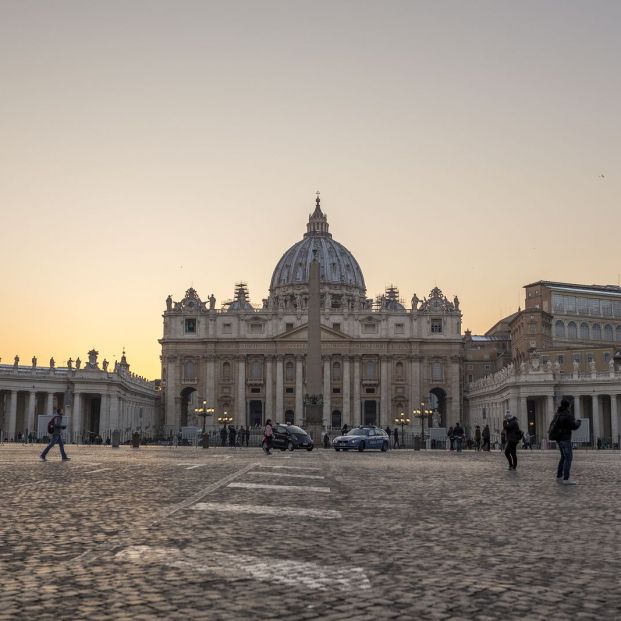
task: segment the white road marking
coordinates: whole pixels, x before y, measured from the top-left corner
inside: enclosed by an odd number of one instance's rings
[[[103,468],[98,470],[88,471],[84,472],[84,474],[88,474],[97,473],[110,470],[113,468]]]
[[[247,474],[253,475],[257,475],[271,477],[290,477],[295,478],[318,479],[324,479],[324,476],[307,474],[298,474],[279,472],[270,472],[252,471]]]
[[[278,469],[302,470],[311,471],[318,471],[322,468],[314,467],[299,466],[287,465],[278,465],[266,464],[258,463],[257,466],[261,468]]]
[[[262,505],[246,505],[214,502],[206,503],[201,502],[194,505],[190,508],[197,510],[240,514],[275,515],[280,516],[307,517],[329,519],[341,519],[342,515],[339,511],[331,510],[308,509],[296,507],[278,507]]]
[[[198,465],[194,465],[186,467],[184,468],[187,470],[194,469],[206,466],[206,464],[196,464]]]
[[[228,554],[210,551],[207,559],[203,551],[192,548],[181,549],[162,547],[142,546],[129,546],[115,555],[117,561],[148,565],[156,564],[215,575],[227,579],[238,579],[242,576],[270,584],[275,583],[323,591],[336,589],[347,592],[359,589],[367,590],[371,588],[371,584],[363,569],[359,567],[338,567],[312,563],[235,554]]]
[[[281,485],[245,483],[241,482],[233,482],[226,487],[253,489],[272,489],[282,491],[298,491],[302,490],[307,491],[321,492],[330,493],[330,487],[319,487],[296,485]]]

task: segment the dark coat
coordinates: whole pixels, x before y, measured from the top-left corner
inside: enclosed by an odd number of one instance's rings
[[[522,433],[519,427],[519,423],[517,418],[514,416],[507,421],[505,429],[507,442],[518,443],[522,437]]]
[[[581,421],[576,420],[573,413],[570,410],[558,411],[559,420],[558,421],[557,426],[559,433],[559,439],[556,441],[571,441],[572,432],[580,427]]]

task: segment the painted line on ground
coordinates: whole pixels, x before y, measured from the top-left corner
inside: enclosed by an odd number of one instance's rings
[[[192,465],[184,468],[184,469],[189,470],[198,468],[203,467],[204,467],[208,464],[198,464],[196,465]]]
[[[83,474],[88,474],[97,473],[105,471],[112,470],[112,468],[101,468],[103,469],[99,469],[90,471],[83,472]]]
[[[114,556],[117,561],[151,566],[155,564],[215,575],[225,579],[238,580],[241,576],[270,584],[277,583],[291,586],[323,591],[336,589],[347,592],[371,589],[371,584],[363,569],[359,567],[338,567],[312,563],[235,554],[228,554],[210,551],[209,558],[205,558],[204,552],[195,548],[180,549],[169,547],[154,547],[143,545],[124,548]]]
[[[235,488],[254,489],[270,489],[282,491],[309,491],[330,493],[330,487],[320,487],[296,485],[281,485],[263,484],[259,483],[255,484],[254,483],[232,482],[227,487]]]
[[[205,496],[220,488],[228,485],[235,479],[256,467],[256,463],[247,464],[247,465],[225,477],[211,484],[200,490],[189,498],[171,507],[162,514],[159,519],[166,518],[180,510],[190,506],[200,501]],[[159,523],[156,520],[154,524]]]
[[[201,502],[192,506],[191,509],[195,510],[241,514],[249,514],[292,517],[308,517],[324,519],[341,519],[342,515],[339,511],[333,510],[328,510],[308,509],[296,507],[292,507],[257,505],[249,505],[211,502],[207,503]]]
[[[295,466],[291,465],[280,465],[266,464],[260,463],[256,465],[261,468],[278,469],[302,470],[307,471],[319,471],[322,469],[318,467]]]
[[[247,474],[253,475],[257,475],[269,477],[289,477],[294,478],[317,479],[325,480],[325,476],[306,474],[289,473],[279,472],[252,471]]]

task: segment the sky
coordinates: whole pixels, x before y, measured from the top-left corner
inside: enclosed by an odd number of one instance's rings
[[[219,303],[232,297],[236,281],[247,281],[253,304],[266,297],[272,272],[282,254],[303,235],[318,190],[334,237],[354,254],[364,272],[369,298],[394,283],[407,303],[415,291],[421,299],[435,286],[460,298],[464,327],[480,334],[524,302],[523,285],[540,279],[590,284],[620,284],[621,195],[621,3],[616,1],[364,1],[330,0],[237,1],[1,0],[0,7],[0,249],[2,256],[0,299],[0,357],[9,364],[17,353],[26,365],[34,354],[45,365],[52,355],[60,366],[93,348],[113,362],[125,347],[133,372],[158,378],[162,314],[168,293],[177,301],[191,285],[204,300],[212,291]]]

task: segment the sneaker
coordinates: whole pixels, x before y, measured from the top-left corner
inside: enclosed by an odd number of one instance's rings
[[[564,480],[561,482],[565,485],[575,485],[577,484],[575,480],[569,479],[565,480]]]
[[[39,460],[43,462],[48,461],[45,459],[47,458],[43,456],[39,456]]]

